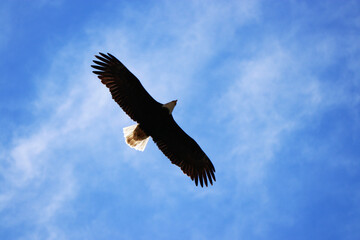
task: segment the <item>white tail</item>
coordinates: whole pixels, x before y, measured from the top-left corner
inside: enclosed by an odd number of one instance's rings
[[[132,148],[133,148],[140,151],[144,151],[145,148],[149,139],[149,136],[146,135],[144,131],[140,128],[138,124],[136,124],[131,126],[123,128],[123,131],[126,143]]]

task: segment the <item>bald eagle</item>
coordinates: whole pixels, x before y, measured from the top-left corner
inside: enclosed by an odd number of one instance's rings
[[[110,54],[100,53],[94,56],[100,61],[94,60],[95,65],[90,65],[97,70],[93,71],[101,81],[109,90],[113,98],[131,119],[137,122],[137,124],[123,129],[124,135],[126,142],[129,146],[143,152],[150,136],[165,156],[169,158],[172,163],[180,167],[182,171],[194,181],[197,187],[199,181],[202,188],[204,183],[208,187],[208,181],[212,185],[215,180],[215,169],[212,163],[208,157],[202,150],[197,143],[180,128],[172,116],[172,112],[177,102],[177,100],[164,104],[157,102],[144,88],[136,76],[131,73],[117,58]]]

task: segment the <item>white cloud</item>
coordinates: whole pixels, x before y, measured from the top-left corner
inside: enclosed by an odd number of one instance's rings
[[[233,154],[239,158],[247,160],[240,161],[238,169],[242,169],[244,180],[242,176],[240,181],[261,181],[266,163],[272,159],[274,151],[279,143],[281,134],[285,131],[292,129],[296,123],[297,119],[307,107],[297,112],[291,108],[295,105],[301,105],[306,102],[308,98],[319,98],[312,95],[318,93],[311,91],[310,83],[302,83],[300,88],[299,78],[298,80],[288,71],[294,69],[294,60],[290,54],[276,43],[272,42],[259,52],[262,52],[253,59],[241,63],[235,67],[234,71],[239,72],[239,76],[229,88],[218,104],[226,107],[218,108],[222,110],[218,115],[226,117],[222,120],[230,121],[229,126],[229,133],[235,138],[233,148]],[[293,80],[289,81],[290,76]]]
[[[346,105],[352,102],[347,93],[350,81],[338,82],[331,82],[320,78],[322,69],[332,65],[339,54],[339,42],[334,42],[332,38],[328,39],[317,39],[311,48],[305,49],[300,45],[295,45],[281,39],[277,40],[273,38],[264,40],[263,44],[254,54],[252,58],[233,65],[233,69],[227,69],[234,78],[227,91],[218,102],[216,116],[223,116],[217,121],[229,123],[227,132],[234,139],[232,156],[228,159],[243,159],[232,164],[237,164],[236,172],[240,171],[238,182],[261,183],[266,175],[267,165],[274,160],[274,152],[287,145],[283,140],[285,136],[290,134],[295,130],[301,129],[308,120],[334,106]],[[333,84],[337,84],[336,89]]]
[[[292,33],[284,37],[278,36],[265,39],[253,52],[250,58],[241,61],[234,59],[229,66],[224,67],[226,74],[223,78],[231,78],[226,91],[217,102],[216,109],[212,116],[217,119],[217,123],[223,127],[224,134],[232,141],[231,145],[218,144],[217,148],[230,149],[229,154],[220,153],[222,171],[226,171],[224,180],[233,185],[232,191],[234,203],[230,204],[233,209],[239,209],[229,230],[232,235],[237,228],[236,236],[245,238],[244,233],[257,236],[265,236],[270,231],[269,226],[275,222],[292,225],[297,221],[291,214],[275,207],[273,195],[269,190],[268,174],[272,167],[278,165],[277,152],[288,147],[287,138],[313,123],[313,119],[319,118],[323,113],[336,107],[351,108],[357,97],[350,90],[354,85],[357,73],[352,67],[357,60],[349,57],[357,51],[358,44],[352,46],[352,51],[343,52],[343,46],[348,46],[355,42],[331,36],[318,36],[311,39],[311,46],[305,46],[300,42],[296,41],[297,34]],[[337,79],[325,79],[323,73],[333,67],[338,66],[339,57],[347,60],[341,66],[352,73],[349,78]],[[252,205],[244,210],[238,206],[252,198],[257,210],[251,209]],[[330,148],[330,140],[321,146],[315,147],[311,151],[317,148]],[[311,158],[312,152],[304,154]],[[267,218],[275,215],[277,220]],[[238,230],[245,226],[247,231]]]

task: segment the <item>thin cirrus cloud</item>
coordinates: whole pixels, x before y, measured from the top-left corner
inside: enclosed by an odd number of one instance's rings
[[[131,4],[119,3],[118,8],[96,10],[79,30],[80,34],[48,52],[56,53],[47,64],[48,71],[30,76],[38,90],[34,101],[28,105],[36,117],[26,127],[14,134],[9,148],[2,147],[0,211],[2,227],[6,235],[32,239],[67,239],[71,238],[104,239],[115,238],[135,239],[152,237],[160,239],[232,239],[245,238],[262,239],[272,236],[283,238],[303,233],[306,227],[312,236],[319,236],[322,231],[307,225],[310,219],[320,219],[328,227],[333,224],[327,214],[333,214],[344,220],[339,208],[325,211],[320,216],[307,214],[307,209],[314,208],[331,192],[325,185],[320,191],[308,184],[308,178],[320,183],[330,179],[334,170],[324,159],[331,156],[322,153],[334,149],[334,142],[312,133],[313,129],[323,131],[333,138],[342,139],[343,132],[324,129],[321,123],[323,118],[334,109],[349,109],[356,120],[359,97],[352,89],[356,84],[359,45],[351,31],[324,28],[327,17],[314,15],[318,8],[329,14],[333,8],[314,6],[294,2],[281,6],[296,17],[287,21],[281,13],[283,9],[275,4],[270,7],[262,1],[229,2],[225,4],[196,1],[179,3],[164,1],[138,8]],[[116,56],[137,76],[152,95],[161,102],[179,99],[174,115],[181,126],[196,139],[215,164],[218,180],[213,187],[203,189],[197,188],[149,142],[145,153],[136,152],[125,145],[121,128],[133,124],[112,99],[108,91],[91,72],[90,63],[98,51],[109,52]],[[341,8],[338,14],[330,14],[329,21],[346,22],[347,26],[355,26],[345,19],[351,9],[348,5]],[[335,157],[330,157],[335,169],[348,169]],[[320,164],[325,171],[319,175],[314,172]],[[349,156],[347,166],[357,166],[354,160]],[[316,148],[307,142],[319,144]],[[313,25],[321,30],[315,31]],[[331,68],[337,69],[329,74]],[[309,19],[314,19],[312,26]]]
[[[233,154],[238,155],[247,160],[250,165],[251,169],[240,167],[244,172],[244,175],[258,180],[262,179],[257,176],[262,173],[261,169],[265,162],[271,160],[278,145],[282,144],[281,137],[283,133],[290,132],[300,124],[303,117],[314,114],[315,110],[321,108],[323,95],[320,89],[320,83],[316,77],[306,74],[303,68],[303,63],[297,60],[295,55],[288,51],[285,46],[281,46],[275,41],[266,41],[265,46],[260,50],[261,54],[250,60],[244,62],[240,62],[234,69],[238,74],[238,78],[231,84],[228,91],[223,95],[218,104],[223,106],[227,104],[228,108],[223,108],[216,114],[221,116],[229,122],[228,126],[232,131],[233,136],[240,144],[237,146],[233,146]]]

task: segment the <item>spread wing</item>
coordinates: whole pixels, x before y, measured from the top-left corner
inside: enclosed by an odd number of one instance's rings
[[[208,180],[211,185],[216,181],[215,174],[215,169],[211,161],[196,142],[182,130],[174,120],[171,114],[170,117],[163,125],[164,130],[152,135],[154,141],[162,152],[170,159],[173,164],[175,164],[181,168],[181,170],[193,180],[197,186],[199,181],[203,188],[203,183],[208,187]]]
[[[162,104],[153,99],[149,93],[145,89],[137,78],[116,58],[110,54],[99,53],[100,56],[96,55],[94,56],[101,61],[94,60],[93,62],[98,65],[90,65],[98,71],[93,71],[93,73],[97,74],[102,83],[106,85],[111,93],[112,97],[130,117],[130,118],[139,123],[144,121],[147,116],[151,115],[151,110]]]

